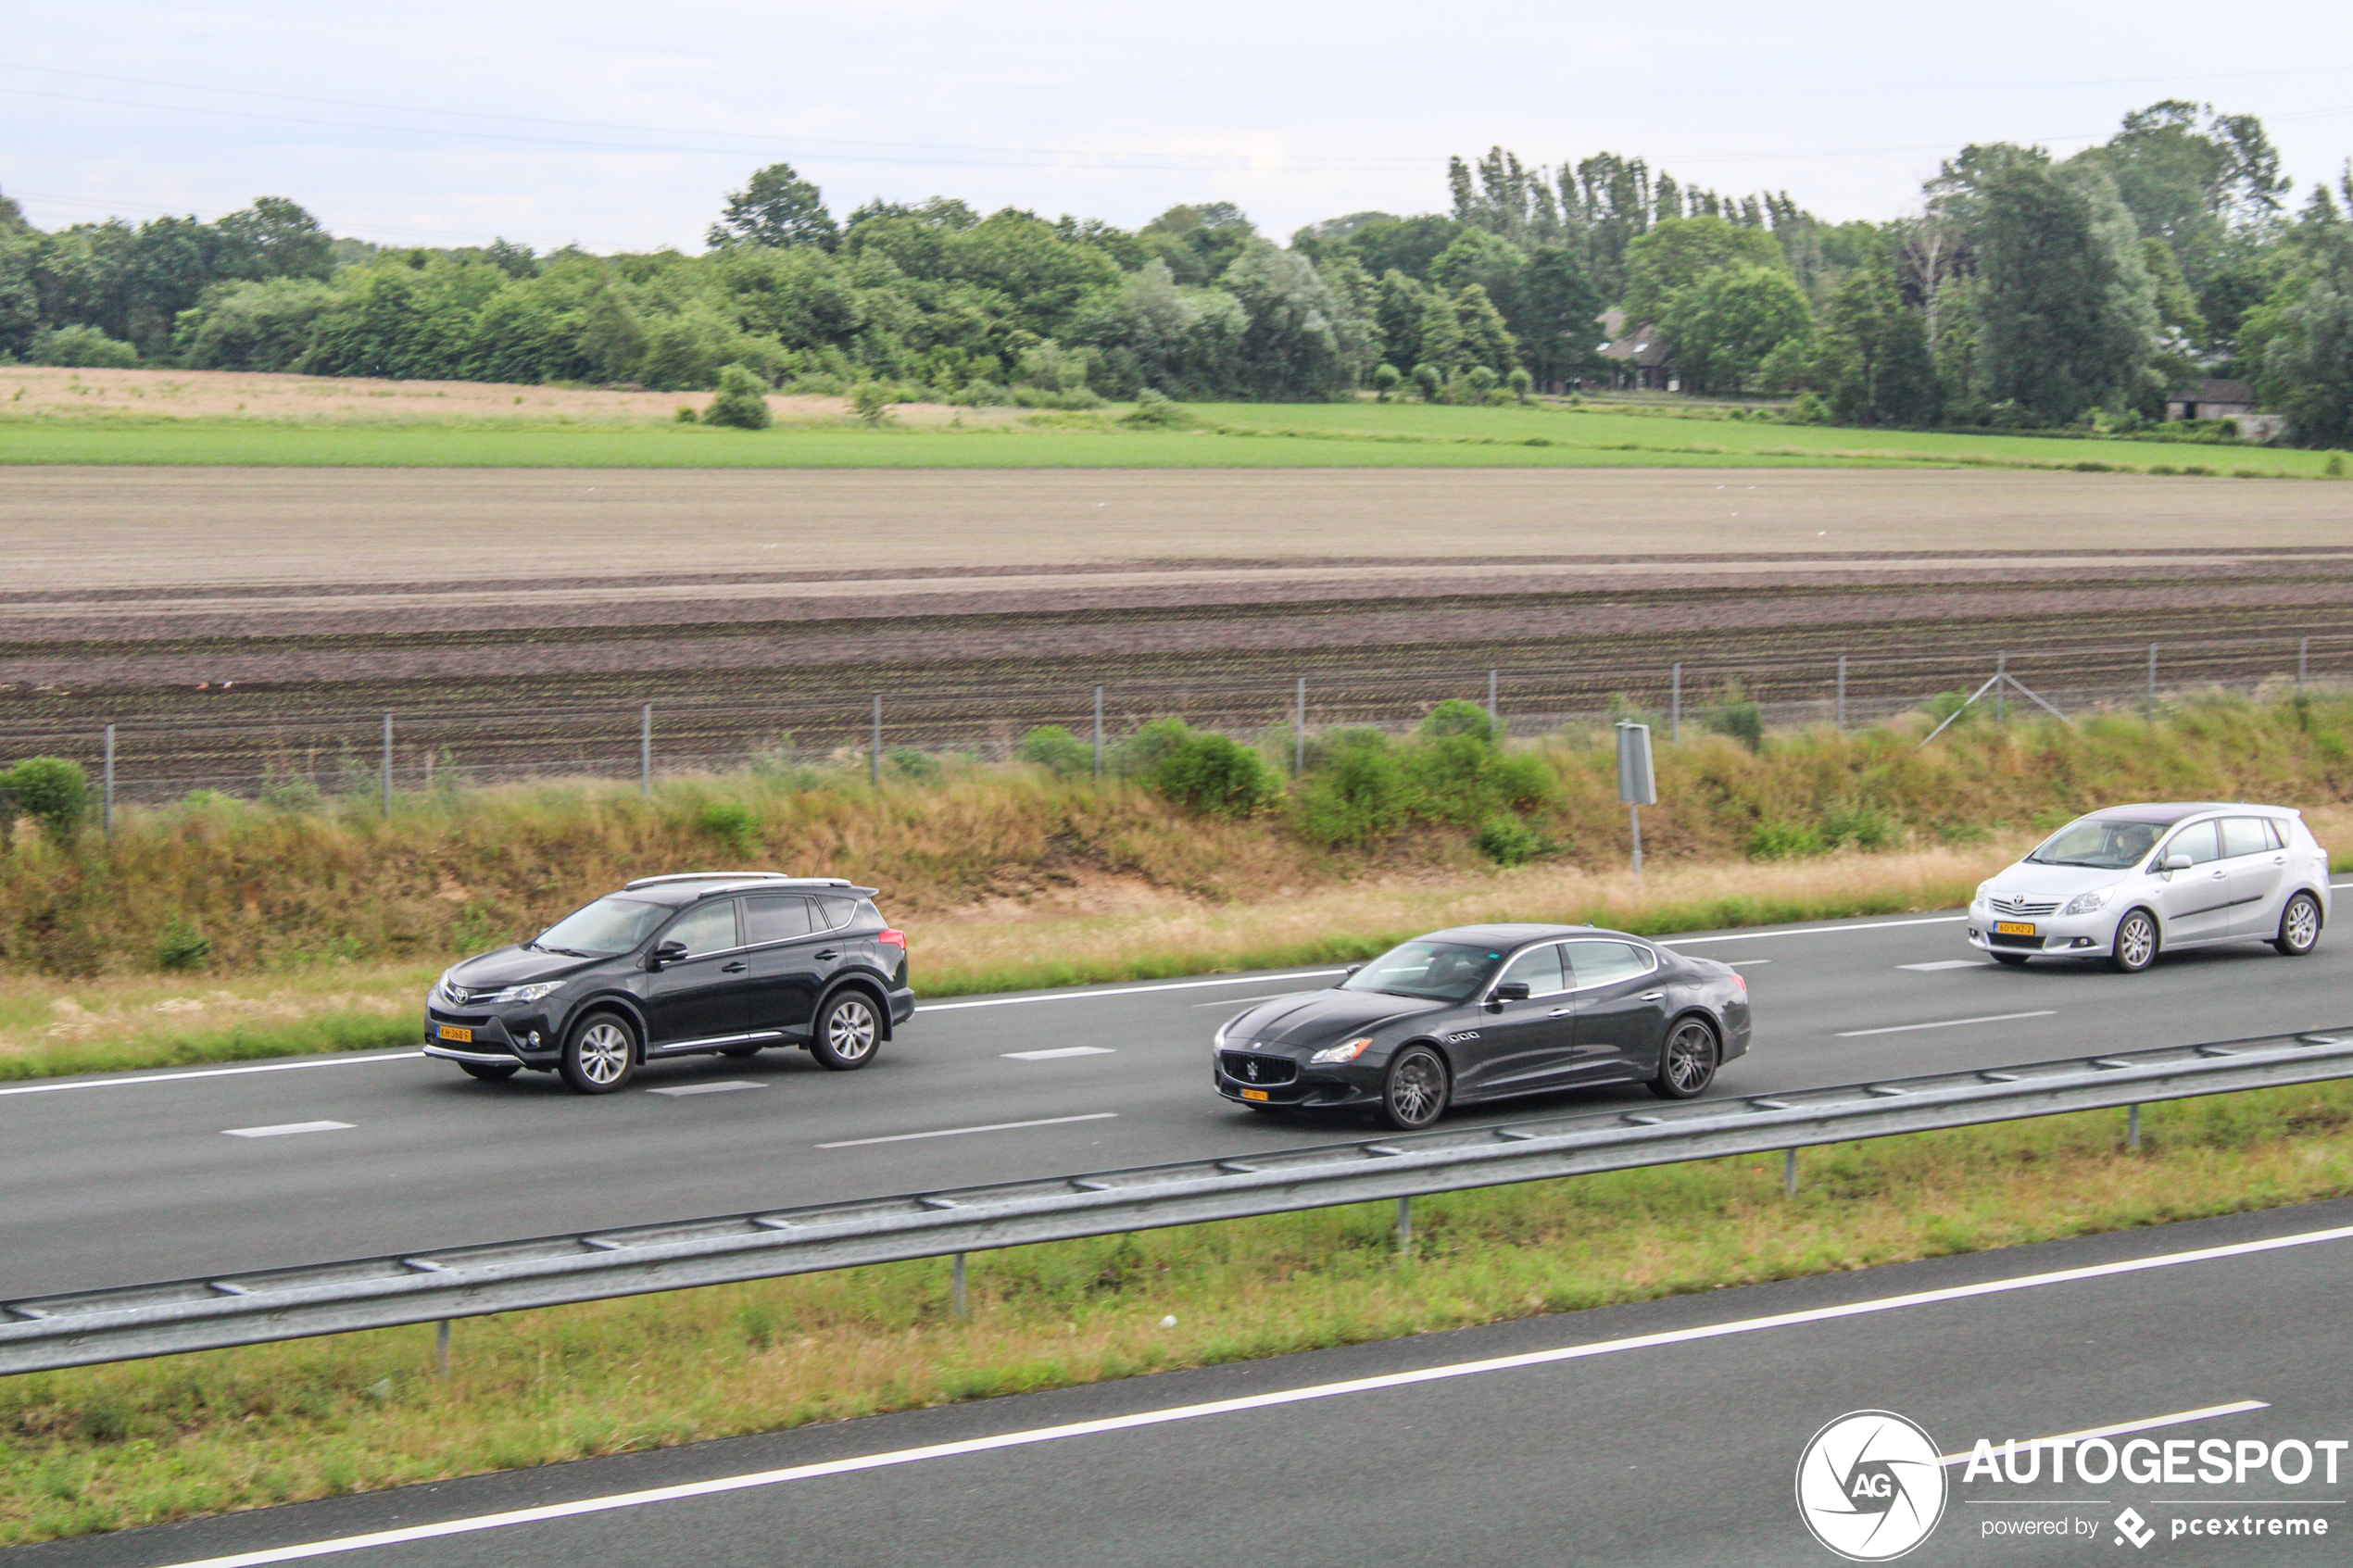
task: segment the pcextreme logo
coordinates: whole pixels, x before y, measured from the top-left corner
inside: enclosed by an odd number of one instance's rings
[[[1901,1415],[1882,1411],[1862,1411],[1843,1415],[1822,1427],[1805,1447],[1796,1470],[1795,1491],[1799,1512],[1811,1534],[1829,1550],[1848,1561],[1876,1562],[1899,1558],[1925,1540],[1940,1522],[1946,1501],[1946,1475],[1936,1446],[1921,1427]]]

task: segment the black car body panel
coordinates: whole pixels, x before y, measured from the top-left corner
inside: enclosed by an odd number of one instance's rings
[[[1358,974],[1332,988],[1258,1003],[1217,1031],[1212,1073],[1219,1094],[1234,1101],[1273,1107],[1375,1107],[1381,1101],[1389,1063],[1407,1046],[1428,1045],[1445,1060],[1456,1105],[1656,1077],[1668,1033],[1686,1019],[1703,1018],[1716,1034],[1721,1062],[1744,1055],[1752,1034],[1746,984],[1730,965],[1690,956],[1630,935],[1589,927],[1502,924],[1452,928],[1417,940],[1458,947],[1484,967],[1465,1000],[1434,999],[1367,989]],[[1526,997],[1494,995],[1515,974],[1537,976]],[[1367,1043],[1351,1060],[1315,1063],[1316,1053],[1342,1051],[1360,1038]]]
[[[573,1024],[594,1010],[616,1011],[631,1022],[642,1059],[808,1043],[814,1021],[829,1000],[846,987],[862,990],[875,1005],[886,1038],[915,1010],[903,935],[891,930],[873,903],[875,891],[837,879],[791,878],[765,873],[714,873],[636,882],[607,899],[654,907],[639,911],[647,929],[622,951],[590,954],[552,950],[535,940],[466,959],[447,972],[429,995],[423,1029],[426,1054],[463,1062],[552,1069]]]

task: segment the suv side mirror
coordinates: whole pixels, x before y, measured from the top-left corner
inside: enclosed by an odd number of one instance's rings
[[[1530,987],[1527,982],[1506,981],[1496,985],[1491,995],[1491,1000],[1498,1003],[1528,1000],[1530,994]]]
[[[2163,862],[2163,870],[2169,872],[2189,870],[2195,862],[2187,853],[2175,853],[2166,857]]]
[[[1353,976],[1360,972],[1365,967],[1361,964],[1347,966],[1344,972],[1344,977]]]
[[[679,961],[687,956],[687,949],[684,941],[667,940],[657,945],[651,956],[650,967],[658,971],[663,963]]]

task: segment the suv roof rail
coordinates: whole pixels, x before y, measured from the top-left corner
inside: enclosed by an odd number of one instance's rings
[[[799,877],[784,872],[747,871],[743,872],[703,872],[688,873],[674,873],[635,879],[625,884],[626,890],[677,883],[709,881],[761,881],[792,883],[809,885],[847,887],[851,884],[844,879]]]

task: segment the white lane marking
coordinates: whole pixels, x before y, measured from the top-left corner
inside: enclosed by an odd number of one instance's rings
[[[752,1081],[719,1081],[649,1088],[645,1092],[666,1097],[680,1097],[765,1087],[764,1084]]]
[[[1219,979],[1188,981],[1155,985],[1069,991],[1027,996],[985,998],[918,1005],[917,1011],[924,1012],[1077,1000],[1265,982],[1272,979],[1304,979],[1346,974],[1344,968],[1271,975],[1262,973]]]
[[[1221,998],[1203,1003],[1189,1004],[1195,1008],[1228,1008],[1248,1005],[1265,1000],[1276,999],[1312,994],[1304,991],[1290,991],[1252,997]]]
[[[1858,1037],[2055,1016],[2055,1009],[2004,1014],[1843,1032],[1838,1033],[1832,1037],[1844,1038]]]
[[[1951,959],[1943,960],[1906,964],[1896,966],[1899,970],[1916,972],[1937,972],[1970,968],[1981,968],[1987,967],[1984,960],[1972,959]]]
[[[1007,1123],[990,1124],[847,1140],[817,1145],[819,1149],[831,1149],[1009,1130],[1013,1130],[1117,1118],[1118,1114],[1106,1112],[1083,1114]]]
[[[1247,1411],[1457,1378],[1822,1323],[2353,1238],[2353,1226],[2337,1228],[2004,1279],[1576,1346],[1325,1384],[582,1499],[177,1563],[169,1568],[246,1568],[737,1491],[809,1479]]]
[[[1691,937],[1660,937],[1652,939],[1659,945],[1673,947],[1722,942],[1876,930],[1963,922],[1969,917],[1962,915],[1843,924],[1806,928],[1765,930]]]
[[[422,1058],[424,1053],[419,1050],[386,1052],[171,1073],[19,1085],[0,1087],[0,1096],[30,1094],[82,1089],[113,1087],[241,1074],[363,1064]]]
[[[2271,1408],[2267,1401],[2242,1400],[2134,1421],[2065,1433],[2032,1440],[2032,1444],[2053,1445],[2091,1440],[2253,1411]],[[1940,1463],[1944,1467],[1966,1462],[1971,1454],[1965,1452],[1940,1456]]]
[[[1772,964],[1775,960],[1739,960],[1728,962],[1726,966],[1733,968],[1766,966]]]
[[[1075,1046],[1001,1053],[1005,1059],[1028,1061],[1047,1060],[1102,1054],[1114,1054],[1114,1048],[1087,1046]]]
[[[332,1121],[312,1121],[308,1122],[223,1130],[223,1135],[244,1138],[261,1138],[336,1130],[354,1130],[354,1124]]]

